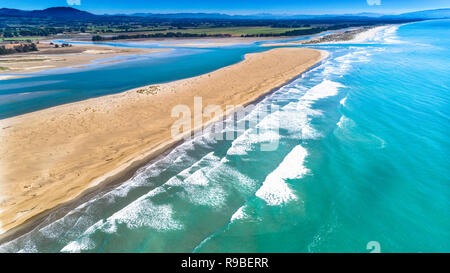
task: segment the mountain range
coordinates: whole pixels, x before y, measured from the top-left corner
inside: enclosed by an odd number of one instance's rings
[[[47,17],[60,18],[76,19],[89,18],[96,17],[97,15],[84,11],[69,7],[56,7],[52,8],[48,8],[43,10],[35,10],[29,11],[16,9],[2,8],[0,10],[0,16],[15,17],[28,17],[43,18]]]
[[[16,9],[0,8],[0,16],[5,17],[25,17],[48,18],[58,18],[75,19],[79,20],[106,17],[136,17],[153,18],[176,19],[239,19],[243,20],[248,19],[281,19],[290,20],[295,19],[299,20],[330,19],[336,18],[343,19],[369,18],[390,19],[439,19],[450,18],[450,8],[429,10],[405,13],[397,15],[386,15],[375,13],[342,14],[340,15],[333,14],[315,15],[292,15],[282,14],[280,15],[267,13],[248,15],[231,15],[219,13],[169,13],[165,14],[157,13],[116,14],[112,15],[107,14],[101,15],[94,14],[69,7],[55,7],[42,10],[35,10],[29,11]]]

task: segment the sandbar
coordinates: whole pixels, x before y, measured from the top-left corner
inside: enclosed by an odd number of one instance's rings
[[[81,66],[84,67],[95,60],[108,59],[120,56],[146,54],[161,52],[171,50],[160,48],[156,49],[123,47],[116,47],[104,45],[87,45],[75,44],[70,47],[62,47],[56,48],[49,44],[41,43],[37,45],[40,51],[0,56],[0,68],[1,66],[0,80],[16,78],[21,77],[20,74],[33,73],[39,72],[50,69]],[[126,59],[119,59],[114,62],[123,61]]]

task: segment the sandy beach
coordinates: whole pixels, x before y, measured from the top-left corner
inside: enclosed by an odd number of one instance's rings
[[[19,74],[40,72],[44,70],[67,67],[83,67],[94,61],[104,59],[108,62],[106,59],[122,56],[140,54],[147,54],[166,51],[171,49],[157,49],[135,48],[116,47],[104,45],[79,45],[75,44],[70,47],[63,47],[55,48],[54,46],[44,43],[38,44],[39,51],[18,54],[6,55],[0,57],[0,68],[1,66],[0,80],[10,79],[20,77],[20,76],[6,74]],[[114,62],[122,61],[124,60],[114,60]]]
[[[373,28],[364,29],[359,32],[359,30],[355,30],[355,34],[349,34],[353,36],[350,40],[340,40],[339,37],[332,37],[336,40],[334,41],[323,42],[320,40],[324,37],[330,36],[331,37],[337,34],[333,34],[321,37],[318,37],[306,40],[290,42],[270,43],[261,45],[264,47],[287,46],[309,45],[314,44],[320,45],[329,44],[337,44],[360,43],[365,43],[369,42],[374,38],[376,34],[384,30],[390,26],[378,26]]]
[[[121,93],[58,106],[51,108],[6,119],[0,121],[1,152],[0,157],[0,224],[1,232],[10,231],[33,217],[80,196],[86,189],[119,179],[127,172],[143,164],[178,142],[171,138],[170,128],[177,118],[171,117],[171,109],[178,104],[186,105],[193,109],[193,96],[202,96],[204,106],[213,104],[221,106],[223,110],[226,105],[245,105],[270,92],[275,88],[283,85],[319,62],[326,56],[327,52],[303,48],[279,48],[260,53],[247,54],[244,61],[200,76],[162,84],[138,88]]]
[[[341,40],[337,39],[336,41],[324,42],[318,43],[321,44],[334,44],[355,43],[369,43],[373,41],[377,34],[378,33],[385,30],[391,26],[389,25],[384,25],[382,26],[372,27],[364,30],[364,31],[354,34],[353,38],[349,40]]]
[[[363,32],[357,34],[353,39],[349,41],[339,42],[332,42],[337,44],[342,43],[361,43],[370,41],[377,33],[384,30],[390,26],[379,26],[377,27],[371,28]]]

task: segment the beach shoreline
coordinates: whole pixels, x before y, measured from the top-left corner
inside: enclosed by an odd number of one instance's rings
[[[38,43],[39,51],[6,55],[0,56],[0,67],[3,67],[2,73],[0,73],[0,80],[6,80],[27,77],[31,74],[46,72],[56,69],[77,68],[84,68],[90,65],[94,65],[121,62],[126,61],[126,58],[118,59],[119,56],[123,57],[136,55],[149,54],[170,51],[170,48],[135,48],[117,47],[106,45],[77,45],[77,44],[62,48],[63,47],[56,48],[48,43]]]
[[[264,47],[295,46],[304,45],[308,46],[321,45],[327,45],[352,44],[365,43],[367,42],[378,33],[386,29],[396,25],[383,25],[381,26],[372,27],[366,28],[362,28],[354,30],[349,30],[345,32],[340,32],[327,35],[306,40],[298,41],[294,42],[290,42],[270,43],[262,45]]]
[[[221,105],[232,103],[243,105],[249,104],[263,97],[289,82],[320,62],[327,56],[328,52],[311,49],[286,48],[282,49],[274,49],[260,53],[247,54],[242,62],[199,76],[159,85],[162,90],[156,95],[141,94],[137,91],[150,87],[148,86],[134,89],[118,94],[101,97],[54,107],[0,121],[2,125],[2,137],[12,136],[6,132],[12,127],[26,126],[37,120],[45,120],[50,125],[55,116],[61,113],[70,114],[85,107],[91,107],[86,114],[81,112],[80,116],[95,119],[95,110],[106,111],[107,115],[121,104],[126,103],[130,106],[136,107],[136,105],[158,107],[150,102],[148,98],[161,96],[160,102],[165,102],[165,96],[172,102],[178,91],[187,95],[184,99],[179,99],[175,102],[186,102],[191,100],[193,94],[189,87],[204,87],[217,88],[207,82],[217,79],[218,83],[230,81],[230,77],[238,77],[233,85],[242,85],[242,79],[235,74],[241,70],[256,71],[258,67],[263,70],[261,73],[253,72],[258,79],[248,84],[260,83],[251,95],[231,92],[234,97],[229,101],[225,101],[228,97],[221,97],[222,101]],[[177,146],[183,140],[167,138],[167,134],[156,136],[149,134],[160,141],[153,141],[152,145],[144,145],[146,149],[142,145],[133,146],[134,151],[118,159],[105,160],[109,166],[106,170],[104,164],[93,164],[94,169],[99,166],[103,167],[96,175],[87,176],[83,173],[83,183],[76,182],[63,176],[54,183],[59,184],[65,179],[78,189],[69,193],[61,188],[59,193],[52,191],[51,196],[52,202],[45,204],[47,200],[35,200],[42,195],[49,195],[48,191],[55,187],[47,184],[42,185],[37,182],[22,182],[12,188],[6,189],[4,180],[1,184],[3,192],[19,194],[25,192],[25,197],[18,201],[13,202],[4,196],[0,198],[0,219],[4,233],[0,234],[0,243],[4,243],[25,233],[35,227],[45,219],[47,215],[62,207],[70,206],[85,198],[112,185],[116,185],[133,176],[139,168]],[[18,174],[21,168],[11,171],[11,164],[8,159],[2,158],[3,171],[9,170],[9,177]],[[15,147],[22,147],[13,141],[1,147],[11,156],[20,154],[14,148],[11,152],[8,148]],[[188,133],[190,134],[217,121],[216,117],[204,123],[201,128],[194,128]],[[272,69],[266,68],[268,63],[285,70],[280,74],[275,73]],[[213,100],[210,96],[211,90],[201,91],[208,98],[204,101],[208,104]],[[63,168],[61,172],[68,172],[72,167],[72,171],[77,170],[73,164],[69,164],[69,168]],[[58,143],[57,147],[68,150],[75,148]],[[54,177],[47,166],[49,175],[38,178],[43,180]],[[68,156],[71,160],[76,159],[84,161],[75,153]],[[76,136],[68,136],[68,139],[83,139],[83,134]],[[135,113],[137,115],[148,114],[148,110]],[[222,87],[231,90],[236,87],[231,85]],[[111,130],[124,131],[111,125]],[[36,161],[40,156],[27,160],[31,162]],[[36,152],[41,156],[49,151],[44,149],[42,153]],[[62,137],[50,135],[44,136],[49,138]],[[268,73],[271,82],[264,78]],[[132,134],[131,137],[144,137],[140,135]],[[155,128],[167,128],[160,124]],[[98,143],[107,141],[102,137]],[[23,142],[27,138],[17,138]],[[88,151],[83,151],[85,159]],[[38,190],[42,187],[46,187],[46,190]],[[118,112],[126,110],[126,106]],[[63,117],[60,121],[67,122]],[[16,133],[22,135],[16,128]],[[131,127],[131,131],[137,128]],[[69,161],[65,157],[63,161]],[[58,165],[58,161],[52,164]],[[59,194],[63,196],[54,197]],[[96,137],[95,133],[91,138]],[[135,119],[138,123],[140,119]],[[73,129],[78,127],[68,127]],[[88,169],[88,173],[93,171]]]

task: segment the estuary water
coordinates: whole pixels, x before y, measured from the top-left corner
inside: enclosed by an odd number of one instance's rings
[[[64,212],[65,216],[54,221],[51,214],[46,221],[32,231],[0,247],[3,252],[329,252],[450,252],[450,141],[448,135],[450,131],[450,20],[441,20],[386,27],[363,44],[336,44],[317,46],[332,53],[322,63],[257,103],[254,110],[246,112],[245,121],[257,125],[249,128],[225,128],[222,132],[236,135],[233,139],[219,140],[207,132],[184,143],[159,159],[140,169],[131,179],[109,191],[98,194],[77,207]],[[13,94],[15,84],[30,82],[30,92],[49,92],[52,101],[65,96],[61,90],[66,77],[85,77],[83,73],[90,73],[93,77],[85,85],[94,84],[112,92],[117,85],[103,80],[97,84],[95,78],[122,74],[129,66],[142,64],[142,73],[147,73],[151,81],[130,75],[130,88],[154,81],[167,81],[180,77],[171,73],[170,66],[161,65],[162,71],[150,68],[143,59],[98,69],[41,76],[41,86],[35,80],[23,79],[5,81],[0,87],[0,92]],[[166,58],[179,58],[186,62],[177,65],[193,74],[236,62],[246,53],[265,50],[254,45],[218,49],[202,49],[204,56],[184,54],[193,49],[180,49],[176,56],[152,57],[162,63],[169,62]],[[1,109],[3,117],[19,113],[10,101],[18,98],[12,95],[8,102],[2,100]],[[17,102],[18,108],[50,106],[39,95],[39,101],[27,100]],[[259,109],[276,109],[259,118]],[[275,144],[276,149],[263,150],[261,144]],[[94,92],[95,87],[84,92]]]
[[[0,119],[6,118],[58,105],[125,91],[131,89],[151,84],[168,82],[200,75],[238,62],[244,59],[244,54],[264,51],[270,48],[258,46],[269,41],[257,42],[224,47],[200,48],[176,47],[170,48],[170,43],[154,42],[113,42],[101,44],[113,46],[143,48],[158,48],[171,50],[165,52],[124,56],[98,60],[81,67],[51,69],[36,73],[24,74],[28,77],[0,81]],[[309,39],[307,38],[322,36],[331,32],[327,32],[316,35],[279,40],[284,42]],[[78,44],[93,44],[89,42],[83,42],[56,40],[60,43],[67,42]],[[122,62],[103,64],[105,61],[126,60]],[[14,74],[1,74],[5,75],[16,75]]]

